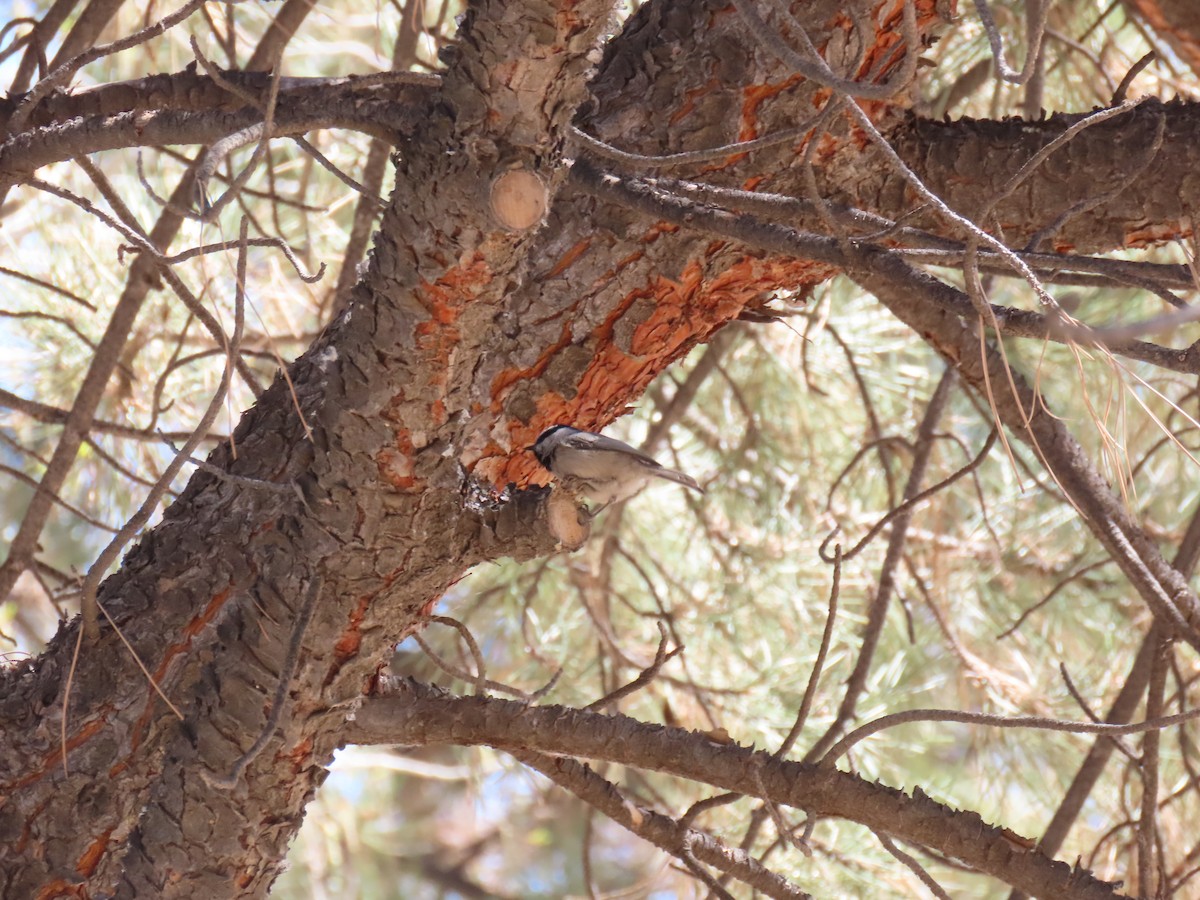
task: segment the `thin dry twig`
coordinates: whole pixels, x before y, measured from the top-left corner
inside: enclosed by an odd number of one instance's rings
[[[914,0],[902,0],[903,8],[901,24],[901,33],[904,40],[904,54],[901,67],[886,84],[876,84],[842,78],[833,72],[817,50],[802,25],[781,5],[773,4],[773,9],[800,41],[803,55],[795,50],[776,29],[768,25],[759,15],[752,0],[734,0],[735,7],[751,33],[765,44],[784,63],[807,78],[851,98],[855,97],[871,100],[886,100],[895,96],[910,84],[915,73],[920,49]]]
[[[458,620],[448,616],[430,616],[430,621],[446,625],[455,629],[466,644],[476,665],[476,673],[474,679],[476,695],[481,696],[485,695],[487,682],[485,662],[478,643],[466,625]]]
[[[820,755],[855,714],[858,700],[865,690],[892,598],[896,593],[896,571],[902,560],[911,520],[911,503],[922,495],[942,488],[965,472],[966,467],[927,491],[918,490],[925,477],[935,440],[937,424],[947,406],[958,377],[953,369],[946,369],[928,402],[917,432],[913,461],[904,490],[905,503],[896,509],[905,511],[893,516],[896,524],[889,539],[873,598],[862,631],[859,651],[834,720],[804,756],[808,762]],[[843,562],[854,554],[842,554],[839,545],[835,560]],[[990,446],[989,441],[975,462],[981,462]],[[833,538],[832,534],[822,545],[819,552],[823,560],[825,544]],[[857,547],[864,547],[868,536]]]
[[[160,263],[163,255],[141,231],[128,209],[113,192],[110,202],[115,202],[114,209],[120,217],[120,221],[97,208],[88,200],[58,186],[30,177],[25,183],[32,187],[61,198],[77,206],[120,234],[142,252]],[[170,266],[160,265],[159,272],[192,314],[196,316],[210,333],[218,345],[224,346],[227,340],[219,323],[187,287]],[[253,371],[239,354],[235,361],[237,372],[256,397],[261,395],[264,389]],[[106,184],[107,180],[90,162],[81,158],[78,162],[98,184]],[[126,219],[133,224],[127,224]]]
[[[887,852],[913,872],[917,877],[930,891],[933,895],[941,900],[951,900],[950,896],[914,857],[900,849],[887,835],[880,831],[873,831],[876,837]]]
[[[970,462],[936,484],[920,492],[893,509],[878,521],[858,543],[843,555],[843,561],[851,559],[858,555],[882,529],[895,519],[978,468],[986,459],[997,439],[998,433],[997,428],[992,428],[980,451]],[[828,564],[832,564],[834,559],[826,553],[828,545],[839,531],[833,531],[823,542],[819,551],[821,559]]]
[[[220,213],[240,192],[264,156],[273,135],[274,119],[282,69],[281,65],[274,65],[266,102],[252,101],[263,110],[264,121],[213,144],[196,168],[196,188],[203,209],[199,217],[202,221],[214,221]],[[256,140],[257,145],[250,160],[222,195],[213,203],[207,201],[206,186],[218,164],[232,151]],[[217,83],[236,95],[245,97],[245,93],[229,82],[201,51],[196,38],[192,35],[191,46],[194,55],[209,76]]]
[[[562,673],[561,667],[545,686],[533,693],[487,678],[482,655],[477,642],[463,623],[449,617],[431,616],[430,620],[455,628],[467,644],[476,664],[476,672],[473,674],[453,664],[440,655],[417,631],[410,635],[433,664],[452,677],[475,685],[476,695],[485,696],[490,692],[504,693],[528,701],[537,699],[550,691]]]
[[[788,753],[802,731],[812,707],[830,644],[838,609],[842,564],[841,544],[834,546],[834,567],[826,619],[817,656],[814,662],[795,722],[773,756],[780,759]]]
[[[1019,72],[1010,67],[1005,58],[1003,41],[990,10],[987,0],[973,0],[981,23],[987,35],[993,56],[996,73],[1001,79],[1015,85],[1024,85],[1034,74],[1039,56],[1047,18],[1049,2],[1038,4],[1038,13],[1031,23],[1027,36],[1027,50],[1024,64]]]
[[[107,44],[94,47],[67,61],[33,86],[14,112],[8,123],[8,135],[15,135],[21,131],[40,102],[53,90],[64,85],[71,76],[82,67],[105,57],[149,41],[184,21],[201,8],[207,0],[190,0],[173,13],[133,34]]]
[[[326,263],[321,263],[316,273],[307,273],[292,249],[282,238],[276,237],[249,238],[245,246],[252,247],[273,247],[280,250],[303,282],[311,284],[322,279],[326,271]],[[233,249],[238,246],[238,241],[224,241],[191,248],[175,254],[161,256],[160,261],[168,265],[172,265],[206,255]],[[145,252],[141,245],[127,248],[136,252]]]
[[[99,555],[90,568],[83,584],[82,605],[84,625],[90,640],[97,640],[99,636],[96,601],[97,590],[100,580],[128,542],[142,529],[158,506],[159,501],[190,456],[200,444],[219,413],[234,369],[243,332],[245,295],[245,246],[241,245],[238,264],[239,275],[235,293],[235,323],[233,335],[228,339],[226,365],[220,382],[203,416],[179,452],[168,465],[137,511]],[[241,224],[241,239],[246,240],[248,224],[244,217]]]
[[[1051,602],[1056,595],[1075,581],[1081,579],[1091,572],[1113,562],[1109,557],[1090,564],[1072,573],[1060,581],[1044,596],[1038,601],[1025,609],[1010,626],[996,636],[997,640],[1005,639],[1018,631],[1028,617]]]
[[[207,770],[201,769],[201,775],[210,786],[223,790],[232,790],[237,784],[246,768],[265,748],[281,721],[291,683],[299,657],[305,633],[314,613],[322,584],[321,575],[312,575],[306,594],[293,626],[285,656],[281,667],[271,708],[268,718],[253,745],[235,761],[229,773],[223,776],[217,776]]]
[[[1128,91],[1134,79],[1152,62],[1157,58],[1156,52],[1152,50],[1145,54],[1132,65],[1114,91],[1110,105],[1115,106],[1125,102]]]
[[[796,127],[750,140],[730,143],[702,150],[685,151],[660,155],[645,155],[622,150],[588,134],[573,125],[570,131],[571,137],[588,150],[603,158],[642,170],[670,168],[689,164],[721,160],[805,139],[816,124],[823,119],[827,111],[823,110]]]
[[[999,728],[1010,728],[1055,731],[1079,734],[1093,734],[1106,736],[1135,734],[1158,730],[1200,719],[1200,707],[1186,712],[1125,724],[1078,722],[1035,716],[1005,716],[946,709],[912,709],[883,716],[852,731],[834,745],[819,761],[819,765],[831,765],[855,745],[871,735],[898,725],[915,722],[936,722],[959,723]]]
[[[1137,826],[1138,870],[1139,896],[1147,898],[1157,896],[1157,876],[1162,858],[1156,856],[1157,808],[1160,773],[1160,731],[1153,730],[1146,732],[1142,746],[1141,767],[1143,783],[1140,813]],[[1148,689],[1146,715],[1148,719],[1158,718],[1164,707],[1164,693],[1170,657],[1173,651],[1173,643],[1169,637],[1164,637],[1155,648]]]
[[[647,667],[632,681],[608,693],[603,697],[584,707],[588,711],[604,708],[620,699],[641,689],[654,680],[660,670],[666,662],[684,650],[681,644],[668,651],[667,646],[669,635],[665,625],[661,620],[656,623],[660,631],[660,640],[654,661]]]
[[[1091,722],[1101,722],[1100,717],[1095,714],[1078,690],[1070,676],[1065,663],[1060,661],[1059,667],[1060,673],[1068,692]],[[1138,757],[1119,737],[1109,737],[1118,750],[1132,761],[1136,761]]]

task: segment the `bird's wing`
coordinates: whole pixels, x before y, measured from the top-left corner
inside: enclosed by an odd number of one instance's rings
[[[617,452],[630,455],[636,458],[644,464],[654,468],[661,468],[661,464],[651,456],[617,439],[589,432],[577,432],[562,442],[562,446],[580,450]]]

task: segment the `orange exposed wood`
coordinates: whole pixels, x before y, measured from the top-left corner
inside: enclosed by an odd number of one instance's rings
[[[42,755],[37,768],[12,784],[0,786],[0,794],[7,794],[40,780],[53,768],[62,764],[63,749],[60,745]],[[107,723],[107,717],[114,711],[110,705],[104,705],[93,719],[65,743],[67,753],[81,745],[101,730]]]
[[[462,310],[490,288],[494,274],[483,253],[477,252],[473,257],[450,269],[434,282],[422,282],[414,292],[416,298],[429,314],[429,318],[415,327],[416,345],[426,358],[434,396],[430,404],[430,417],[434,427],[444,424],[448,417],[444,399],[449,383],[452,359],[461,346],[462,336],[456,325]],[[417,487],[414,471],[414,443],[410,431],[397,427],[395,447],[382,450],[377,459],[381,479],[400,490],[411,491]],[[394,410],[406,401],[402,393],[393,398],[389,408]],[[384,417],[394,420],[385,409]]]
[[[413,473],[414,447],[409,431],[400,427],[394,431],[394,446],[382,448],[378,457],[378,468],[381,479],[400,490],[408,491],[415,486],[415,478]]]
[[[33,824],[49,804],[51,798],[47,798],[26,816],[23,824],[22,833],[17,843],[16,848],[17,853],[24,853],[31,836]]]
[[[639,250],[628,255],[617,261],[613,268],[606,273],[606,277],[611,278],[629,266],[640,260],[645,256],[644,251]]]
[[[584,428],[600,428],[626,412],[629,398],[637,396],[663,369],[738,315],[765,292],[783,285],[795,287],[820,283],[832,275],[830,268],[791,258],[742,256],[720,273],[706,279],[704,261],[692,260],[676,280],[658,277],[640,289],[629,292],[591,335],[586,346],[594,348],[594,357],[581,376],[577,395],[572,401],[550,390],[537,399],[537,413],[529,424],[510,422],[511,449],[488,443],[473,471],[498,487],[512,482],[520,487],[547,483],[548,477],[530,454],[516,451],[532,442],[543,427],[556,422],[570,422]],[[634,329],[628,354],[613,343],[613,329],[638,300],[652,300],[652,313]],[[493,383],[494,410],[501,409],[503,396],[523,375],[509,369],[502,384]],[[718,253],[724,242],[715,240],[707,250]],[[550,361],[549,354],[538,360],[539,373]],[[567,345],[560,342],[554,353]]]
[[[579,241],[562,255],[558,261],[544,277],[546,281],[558,277],[566,271],[584,254],[591,244],[591,239],[587,238]]]
[[[641,243],[654,243],[661,234],[672,234],[676,233],[680,230],[680,226],[673,223],[663,221],[656,223],[648,229],[641,239]]]
[[[633,290],[619,301],[601,324],[593,333],[592,337],[602,345],[609,343],[612,338],[613,330],[619,320],[623,318],[637,301],[654,296],[654,292],[648,289]],[[584,390],[581,384],[580,391]]]
[[[60,878],[54,880],[43,886],[35,896],[37,900],[54,900],[54,898],[79,898],[79,900],[85,900],[91,895],[83,883],[72,884]]]
[[[430,319],[415,328],[419,346],[432,354],[435,362],[447,362],[449,351],[459,343],[460,334],[453,326],[464,307],[478,297],[482,290],[489,286],[493,276],[491,268],[481,254],[476,254],[472,259],[463,264],[450,269],[435,282],[422,282],[414,292],[416,299],[429,313]]]
[[[184,638],[169,645],[158,665],[152,674],[155,683],[161,684],[166,675],[171,662],[190,647],[193,638],[198,635],[224,605],[232,595],[232,585],[216,594],[210,601],[200,615],[195,617],[185,625],[181,632]],[[136,751],[144,737],[145,731],[159,697],[151,688],[145,707],[131,730],[130,752]],[[110,769],[109,774],[110,778],[118,775],[130,765],[131,760],[128,758],[119,762]]]
[[[183,627],[182,633],[189,640],[172,645],[156,671],[156,678],[164,674],[171,655],[180,652],[186,648],[192,638],[199,634],[211,621],[232,595],[232,584],[212,597],[201,614],[195,617]]]
[[[323,686],[330,685],[344,664],[358,654],[362,642],[361,626],[372,599],[372,595],[367,595],[360,598],[354,609],[351,611],[346,629],[335,643],[334,648],[334,660],[323,682]]]
[[[1124,239],[1124,247],[1130,249],[1150,246],[1175,241],[1190,241],[1193,231],[1190,222],[1162,222],[1151,224],[1141,228],[1126,232]],[[1071,252],[1073,248],[1063,243],[1061,252]],[[1059,245],[1054,248],[1059,251]]]
[[[753,140],[758,137],[758,111],[763,103],[802,81],[804,77],[796,73],[781,81],[749,86],[743,90],[743,97],[738,140],[743,141]]]
[[[721,88],[720,82],[714,78],[710,78],[705,84],[686,92],[681,106],[670,118],[670,124],[676,125],[694,110],[696,99]]]
[[[502,402],[512,385],[541,375],[554,356],[571,343],[571,331],[569,322],[564,322],[559,339],[544,352],[532,366],[523,369],[517,368],[503,369],[493,380],[491,388],[492,402],[491,407],[493,412],[498,413],[502,410]]]
[[[889,12],[884,14],[876,13],[875,20],[880,23],[875,42],[868,48],[858,72],[858,77],[864,78],[877,71],[875,82],[880,83],[886,79],[886,75],[904,58],[904,40],[900,30],[903,13],[903,2],[894,4]],[[918,8],[918,34],[921,27],[921,16]],[[847,20],[843,27],[848,29],[854,26]],[[882,61],[890,55],[886,65]],[[880,11],[886,3],[879,6]]]
[[[115,829],[109,827],[95,840],[91,843],[80,858],[76,865],[76,870],[86,878],[91,876],[107,848],[109,839]]]
[[[1144,227],[1126,231],[1123,238],[1123,248],[1128,249],[1138,249],[1176,241],[1191,241],[1193,232],[1189,222],[1172,221],[1149,223]],[[1051,241],[1051,248],[1055,253],[1068,254],[1076,253],[1078,249],[1072,242],[1056,238]],[[1000,224],[1002,229],[1009,227],[1010,223],[1005,222]]]
[[[298,743],[288,752],[284,758],[290,760],[294,771],[299,772],[307,768],[311,763],[313,747],[313,739],[308,737]]]

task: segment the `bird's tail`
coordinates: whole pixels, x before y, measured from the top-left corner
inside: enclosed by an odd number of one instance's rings
[[[704,489],[691,477],[675,470],[663,467],[652,470],[655,476],[681,484],[700,493],[705,493]]]

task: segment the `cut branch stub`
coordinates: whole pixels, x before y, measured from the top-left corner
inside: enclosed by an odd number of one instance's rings
[[[581,512],[578,499],[570,490],[565,490],[561,487],[557,487],[551,493],[546,504],[546,512],[550,533],[559,541],[563,548],[572,551],[579,549],[586,541],[590,533],[590,520],[581,521]]]
[[[526,169],[513,169],[498,176],[492,183],[490,195],[490,208],[497,221],[506,228],[516,231],[523,231],[540,223],[544,218],[548,207],[549,195],[548,185],[536,174]]]

